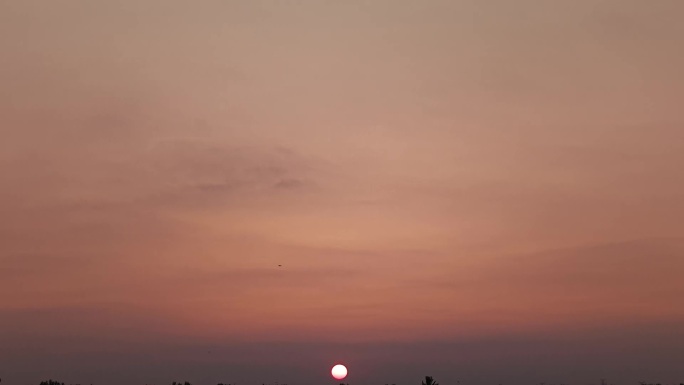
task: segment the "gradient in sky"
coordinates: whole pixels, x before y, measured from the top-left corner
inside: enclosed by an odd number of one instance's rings
[[[35,384],[46,378],[85,384],[158,383],[186,380],[201,384],[238,383],[334,384],[328,370],[337,361],[350,367],[349,383],[415,385],[427,374],[444,384],[598,383],[601,377],[618,384],[684,382],[684,115],[681,110],[684,97],[684,2],[676,0],[358,1],[8,1],[0,2],[0,374],[4,384]]]

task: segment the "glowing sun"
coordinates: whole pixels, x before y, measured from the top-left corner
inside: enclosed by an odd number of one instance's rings
[[[342,380],[346,377],[348,372],[346,367],[344,365],[338,364],[332,368],[331,373],[334,378],[338,380]]]

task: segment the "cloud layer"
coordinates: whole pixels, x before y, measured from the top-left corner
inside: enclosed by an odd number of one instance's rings
[[[679,101],[684,99],[681,6],[679,1],[544,2],[524,1],[231,2],[196,4],[181,2],[6,2],[0,7],[0,303],[0,377],[12,384],[59,376],[76,383],[167,382],[186,376],[196,381],[313,383],[324,380],[329,363],[347,359],[357,382],[409,384],[433,372],[444,383],[595,381],[604,376],[625,381],[681,382],[681,339],[684,256],[684,183],[679,176],[684,159],[683,121]]]

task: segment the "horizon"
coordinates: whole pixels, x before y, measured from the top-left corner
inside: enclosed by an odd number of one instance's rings
[[[420,383],[423,385],[440,385],[438,381],[431,376],[425,376]],[[81,385],[79,384],[68,384],[50,379],[51,380],[42,381],[39,385]],[[172,381],[170,385],[193,385],[193,383],[186,381]],[[639,380],[638,385],[670,385],[666,383],[661,384],[659,383],[651,383]],[[599,382],[600,385],[617,385],[603,378]],[[287,383],[280,383],[277,381],[274,383],[263,383],[260,385],[291,385]],[[237,383],[225,383],[221,382],[216,385],[237,385]],[[537,385],[554,385],[554,383],[541,382]],[[338,385],[350,385],[347,383],[345,384],[343,380]],[[571,385],[566,383],[560,382],[559,385]],[[393,384],[385,383],[385,385],[397,385]],[[590,385],[595,385],[592,382]],[[456,382],[460,384],[460,381]],[[149,385],[153,384],[145,384]],[[292,384],[296,385],[300,384]]]
[[[37,385],[48,378],[74,384],[249,383],[325,384],[335,363],[347,364],[350,384],[416,385],[431,375],[442,385],[595,384],[603,378],[616,385],[684,383],[684,177],[684,114],[680,111],[684,93],[684,1],[623,0],[350,0],[245,0],[189,2],[178,0],[11,0],[0,3],[0,376],[3,385]]]

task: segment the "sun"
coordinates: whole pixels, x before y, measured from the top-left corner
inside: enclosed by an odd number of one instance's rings
[[[348,372],[346,367],[344,365],[338,364],[332,368],[331,373],[334,378],[338,380],[342,380],[346,377]]]

